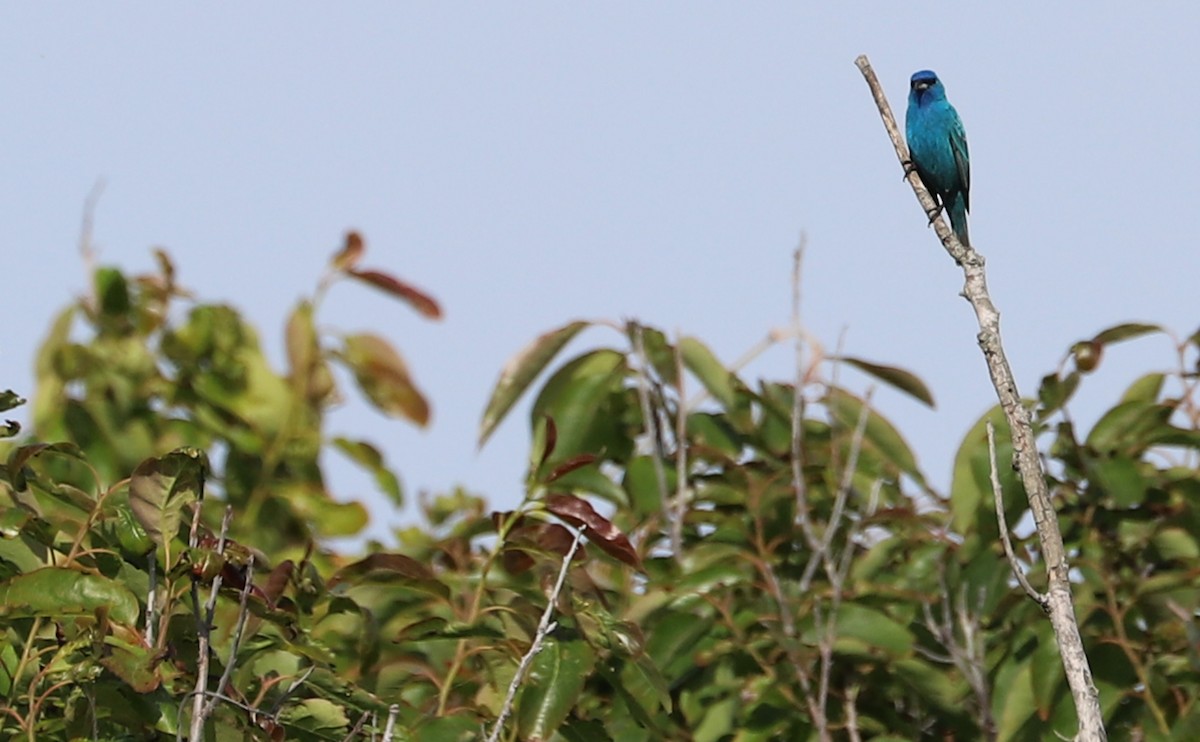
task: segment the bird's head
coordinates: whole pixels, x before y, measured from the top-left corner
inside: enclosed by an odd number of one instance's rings
[[[912,75],[910,83],[910,97],[922,103],[931,100],[943,99],[945,95],[944,87],[935,72],[928,70],[921,70]]]

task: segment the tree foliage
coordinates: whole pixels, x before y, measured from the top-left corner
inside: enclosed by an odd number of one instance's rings
[[[153,275],[131,277],[111,267],[96,269],[92,294],[58,315],[38,355],[32,436],[6,424],[0,496],[0,735],[28,739],[168,739],[189,734],[199,713],[203,739],[481,739],[531,740],[1044,739],[1074,730],[1074,714],[1048,621],[1015,585],[994,515],[986,421],[995,424],[1002,502],[1019,534],[1026,508],[1001,416],[993,408],[966,434],[957,454],[949,493],[930,485],[900,427],[873,409],[872,395],[899,392],[932,406],[933,392],[908,371],[864,359],[824,355],[808,343],[794,379],[748,381],[695,337],[671,338],[649,325],[572,322],[538,337],[502,370],[480,424],[482,444],[525,395],[532,395],[526,499],[512,512],[494,512],[475,494],[452,490],[422,504],[423,523],[397,530],[398,547],[340,554],[330,540],[360,533],[369,515],[361,504],[336,498],[325,482],[321,453],[331,449],[369,472],[387,498],[401,502],[400,480],[372,444],[326,430],[325,415],[341,395],[335,365],[375,408],[416,425],[427,424],[431,409],[397,350],[381,335],[319,332],[316,318],[332,281],[349,279],[386,292],[432,320],[441,310],[428,294],[379,270],[360,268],[364,242],[351,233],[311,298],[300,301],[286,321],[287,371],[272,369],[253,330],[233,307],[198,302],[179,285],[165,253]],[[1177,356],[1134,382],[1090,430],[1077,430],[1071,399],[1113,345],[1164,331],[1151,325],[1122,325],[1075,344],[1030,401],[1076,578],[1079,619],[1111,734],[1118,738],[1189,740],[1200,736],[1197,565],[1200,560],[1199,414],[1194,397],[1200,334],[1173,341]],[[1039,584],[1037,540],[1014,537],[1020,565]],[[855,389],[837,380],[851,366],[881,385]],[[584,332],[608,339],[567,357],[566,348]],[[24,403],[6,391],[0,410]]]

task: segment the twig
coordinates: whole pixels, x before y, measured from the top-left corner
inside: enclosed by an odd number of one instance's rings
[[[806,235],[802,233],[799,244],[793,255],[792,292],[792,330],[794,334],[795,376],[793,393],[791,451],[792,481],[796,499],[796,518],[806,541],[811,547],[819,543],[810,518],[807,487],[803,471],[803,444],[804,440],[803,421],[804,404],[803,389],[805,376],[804,355],[804,335],[802,331],[800,310],[801,304],[801,283],[803,254],[806,244]]]
[[[1079,721],[1077,740],[1084,742],[1100,742],[1107,739],[1099,699],[1076,619],[1069,577],[1070,568],[1034,438],[1029,412],[1023,404],[1002,345],[999,328],[999,314],[988,293],[983,258],[976,250],[960,243],[939,214],[934,225],[945,249],[963,269],[965,281],[963,295],[974,309],[980,329],[978,341],[988,367],[990,376],[1011,431],[1015,463],[1021,477],[1039,538],[1048,580],[1047,602],[1050,618]],[[901,164],[906,166],[910,158],[880,84],[865,55],[857,58],[856,63],[868,85]],[[911,168],[905,167],[907,179],[926,214],[935,212],[937,205]]]
[[[382,738],[382,742],[390,742],[393,738],[396,719],[400,708],[398,704],[392,704],[389,708],[389,713]]]
[[[687,440],[686,428],[688,409],[685,405],[685,377],[682,356],[679,346],[678,336],[674,348],[674,360],[676,372],[678,406],[676,412],[676,428],[675,432],[677,480],[677,485],[673,509],[670,522],[672,550],[678,560],[682,555],[682,533],[688,499]]]
[[[541,649],[546,636],[556,628],[557,624],[551,621],[555,606],[564,584],[570,565],[583,537],[583,533],[581,529],[576,534],[571,546],[564,558],[555,584],[548,598],[548,602],[537,627],[533,641],[529,649],[522,658],[510,683],[506,697],[491,733],[488,737],[488,742],[498,742],[504,723],[511,712],[515,696],[526,673],[533,660]]]
[[[873,393],[873,389],[868,389],[852,437],[848,459],[845,465],[829,521],[821,538],[809,545],[813,550],[800,582],[800,592],[807,592],[813,578],[818,561],[822,562],[831,578],[835,570],[830,555],[832,542],[843,515],[845,503],[851,490],[852,480],[861,451]]]
[[[157,602],[157,546],[155,546],[146,557],[148,562],[148,589],[146,615],[144,626],[145,640],[147,645],[152,647],[155,642],[155,629]]]
[[[1027,595],[1045,610],[1048,610],[1048,598],[1036,590],[1029,582],[1016,557],[1011,541],[1004,508],[1002,489],[998,474],[994,436],[994,427],[990,419],[986,424],[989,455],[990,473],[990,479],[998,523],[1003,547],[1005,554],[1015,578]]]
[[[368,719],[372,718],[373,712],[369,710],[363,712],[360,716],[358,720],[341,742],[352,742],[355,736],[357,736],[364,726]],[[398,708],[398,705],[394,705],[390,708]]]
[[[851,742],[861,742],[861,737],[858,729],[857,700],[860,690],[859,686],[856,684],[849,687],[846,692],[846,719],[847,733]]]
[[[639,359],[638,394],[646,432],[652,437],[651,453],[660,499],[664,526],[671,535],[671,548],[674,559],[681,560],[680,545],[674,541],[674,530],[671,523],[672,515],[669,500],[665,466],[658,443],[660,439],[658,435],[659,421],[651,404],[649,391],[650,377],[650,363],[645,349],[642,326],[637,322],[632,323],[634,347]],[[681,398],[679,414],[683,414],[682,409],[683,402]]]
[[[213,579],[209,598],[202,611],[199,604],[199,590],[194,579],[192,583],[193,606],[196,612],[198,641],[197,674],[196,684],[193,693],[193,707],[189,730],[189,742],[202,742],[204,735],[203,728],[207,713],[206,708],[207,688],[210,660],[211,628],[222,578],[219,572]],[[223,518],[218,542],[217,553],[223,556],[227,531],[232,518],[232,507],[227,507]]]
[[[248,596],[253,585],[254,557],[252,553],[246,566],[245,580],[240,596],[237,620],[232,638],[228,659],[216,689],[216,693],[223,693],[227,684],[230,680],[236,664],[236,660],[248,614]],[[215,707],[216,699],[212,698],[205,708],[205,715],[211,715]]]

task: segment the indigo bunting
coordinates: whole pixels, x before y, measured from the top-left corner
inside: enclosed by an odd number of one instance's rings
[[[968,245],[967,213],[969,209],[969,156],[964,127],[955,109],[947,100],[943,84],[933,71],[923,70],[912,74],[906,117],[906,138],[914,167],[924,185],[941,207],[947,209],[954,233],[963,245]]]

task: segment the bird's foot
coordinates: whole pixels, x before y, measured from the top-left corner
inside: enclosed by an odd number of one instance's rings
[[[926,213],[929,219],[927,226],[931,227],[933,224],[942,213],[943,207],[939,206],[931,211],[927,211]]]
[[[916,168],[915,163],[910,159],[902,161],[903,174],[902,179],[907,179],[908,175],[915,172]]]

